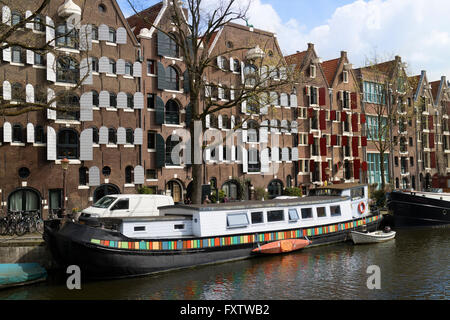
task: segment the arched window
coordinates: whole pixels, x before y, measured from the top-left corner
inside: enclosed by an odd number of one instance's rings
[[[286,180],[286,186],[287,188],[291,188],[292,186],[292,179],[291,175],[287,175]]]
[[[35,131],[35,143],[45,143],[45,137],[44,130],[42,126],[36,126]]]
[[[176,146],[180,143],[180,138],[176,135],[171,135],[167,138],[166,142],[165,157],[166,165],[178,165],[181,163],[180,160],[180,155],[172,155],[172,152]]]
[[[229,200],[239,200],[240,196],[239,188],[239,184],[234,180],[229,180],[222,185],[222,190],[224,191],[225,195],[225,197]]]
[[[23,133],[22,126],[19,124],[14,124],[12,128],[12,142],[21,143],[23,142]]]
[[[130,184],[134,183],[133,182],[133,176],[134,168],[131,166],[127,166],[125,169],[125,183]]]
[[[63,92],[58,96],[58,102],[57,119],[72,120],[79,120],[80,114],[80,108],[79,97],[71,93],[65,94],[67,93]]]
[[[116,130],[113,128],[109,128],[108,131],[108,144],[116,144],[117,142],[117,137]]]
[[[60,47],[73,48],[75,49],[78,48],[78,38],[77,31],[74,27],[70,27],[66,24],[61,24],[56,27],[56,45]]]
[[[256,78],[257,74],[257,67],[254,65],[246,65],[244,68],[245,85],[250,86],[255,86],[257,82]]]
[[[165,110],[165,123],[168,124],[179,124],[179,107],[178,103],[174,100],[170,100],[166,103]]]
[[[16,101],[21,102],[25,101],[25,92],[23,88],[22,84],[16,82],[11,85],[11,94],[12,100]]]
[[[273,180],[269,183],[268,188],[269,197],[272,198],[283,195],[282,194],[283,188],[283,184],[280,180],[276,179],[278,180]]]
[[[222,128],[225,129],[231,129],[231,126],[230,121],[228,115],[222,115]]]
[[[8,198],[8,211],[35,211],[40,210],[40,196],[37,192],[32,189],[25,188],[23,189],[18,189],[10,194]]]
[[[126,131],[126,143],[129,144],[133,144],[134,140],[134,134],[133,129],[129,128],[127,128]]]
[[[173,199],[174,203],[179,203],[183,201],[182,189],[182,185],[176,180],[172,180],[167,183],[166,190],[170,192],[170,194]]]
[[[247,132],[248,142],[258,142],[259,136],[258,124],[257,122],[253,120],[249,120],[248,123],[248,127]]]
[[[109,28],[109,37],[108,42],[115,43],[116,43],[116,30],[113,28]]]
[[[84,186],[87,185],[88,181],[88,171],[89,171],[87,167],[80,167],[79,170],[79,184],[80,186]]]
[[[11,49],[11,62],[16,63],[22,63],[24,62],[23,55],[24,50],[22,50],[22,48],[18,46],[13,46]]]
[[[259,151],[256,149],[252,148],[248,150],[248,172],[259,172],[260,170],[261,166],[259,158]]]
[[[79,71],[78,64],[76,60],[69,56],[65,56],[63,57],[62,57],[57,60],[56,69],[56,79],[58,82],[71,83],[76,83],[79,79]]]
[[[178,72],[174,67],[170,66],[165,70],[165,79],[166,85],[167,83],[166,89],[171,90],[178,91],[179,89],[179,76]]]
[[[71,129],[63,129],[58,132],[57,147],[57,156],[59,160],[64,158],[71,159],[78,159],[78,150],[79,142],[78,135],[76,131]]]
[[[170,57],[178,57],[179,55],[179,50],[178,46],[174,40],[172,39],[176,37],[175,36],[174,34],[170,34],[170,35],[168,38],[168,53]]]

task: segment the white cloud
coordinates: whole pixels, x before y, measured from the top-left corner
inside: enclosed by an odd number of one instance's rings
[[[450,62],[447,57],[450,50],[450,21],[448,17],[450,12],[450,1],[434,0],[358,0],[350,4],[337,8],[325,24],[315,26],[309,30],[296,19],[294,13],[289,21],[283,21],[271,5],[263,3],[259,0],[252,0],[249,12],[250,22],[257,28],[277,33],[281,48],[285,54],[289,54],[304,50],[308,42],[314,43],[319,56],[325,59],[332,59],[338,57],[341,50],[347,51],[352,63],[356,66],[363,66],[366,57],[370,58],[375,50],[381,57],[392,57],[399,54],[409,64],[412,74],[419,74],[421,70],[427,70],[429,80],[439,80],[442,74],[450,77]],[[238,0],[243,3],[249,0]]]

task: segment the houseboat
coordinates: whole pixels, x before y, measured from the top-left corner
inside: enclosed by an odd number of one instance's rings
[[[432,192],[420,192],[414,191],[406,192],[394,191],[389,194],[388,203],[388,208],[393,215],[395,228],[410,227],[428,227],[446,226],[450,225],[450,193]]]
[[[254,250],[273,242],[290,239],[303,239],[308,241],[308,247],[348,240],[350,230],[359,230],[365,227],[369,230],[375,230],[381,218],[378,212],[368,212],[368,185],[352,184],[350,185],[332,185],[314,190],[312,195],[301,198],[260,201],[248,201],[201,205],[173,205],[159,208],[160,216],[140,217],[130,217],[118,219],[102,219],[82,218],[78,221],[68,221],[62,225],[57,221],[50,221],[46,224],[44,238],[51,250],[55,259],[62,265],[78,265],[84,275],[93,278],[117,278],[144,275],[164,271],[254,257],[261,255],[260,250]]]

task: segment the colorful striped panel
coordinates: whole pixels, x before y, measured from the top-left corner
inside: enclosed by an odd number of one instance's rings
[[[135,250],[183,250],[207,248],[245,244],[259,242],[265,242],[310,236],[321,235],[346,230],[368,224],[379,220],[380,216],[371,216],[373,217],[364,218],[354,221],[346,223],[339,223],[334,225],[293,230],[287,231],[262,233],[257,235],[252,234],[248,235],[221,237],[215,237],[203,239],[163,241],[148,241],[132,242],[105,240],[91,239],[91,243],[97,245],[112,248]]]

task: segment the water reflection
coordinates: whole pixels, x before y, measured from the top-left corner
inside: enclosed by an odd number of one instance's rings
[[[450,286],[449,258],[450,240],[449,231],[444,229],[409,231],[399,230],[395,240],[380,244],[355,246],[349,243],[345,243],[313,248],[286,255],[270,256],[253,259],[164,273],[157,275],[132,279],[83,283],[81,291],[68,291],[65,286],[65,279],[50,279],[48,283],[0,292],[0,299],[105,299],[194,300],[205,299],[209,300],[258,299],[274,300],[287,299],[293,300],[308,299],[447,299]],[[368,290],[366,283],[368,276],[367,267],[371,265],[378,265],[381,270],[381,290]]]

